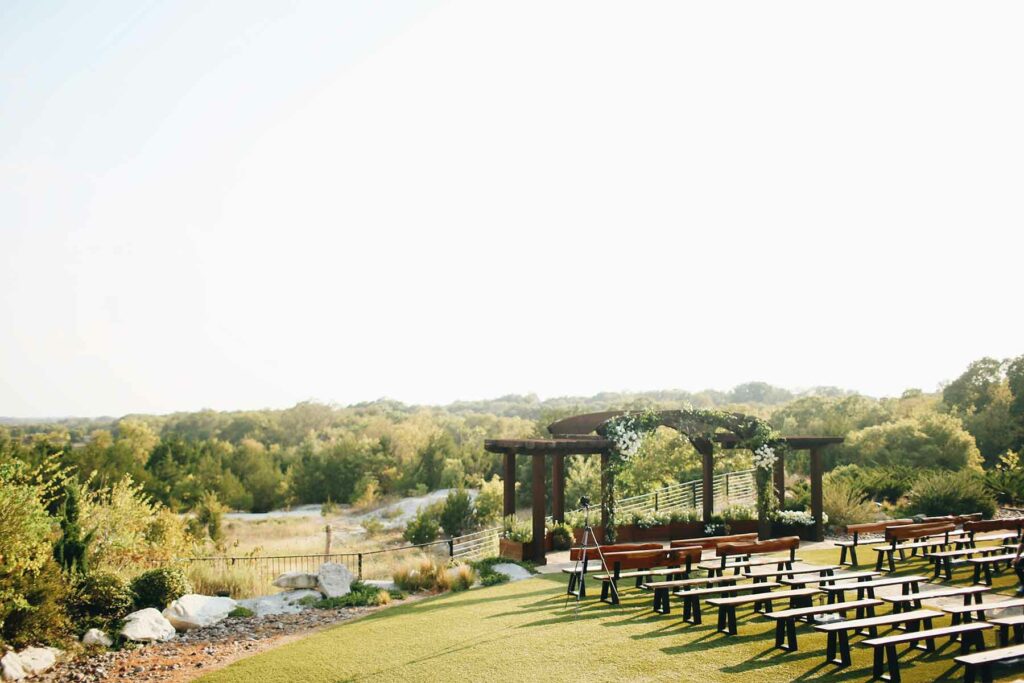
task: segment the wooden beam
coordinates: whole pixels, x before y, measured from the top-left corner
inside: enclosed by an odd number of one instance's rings
[[[545,537],[546,533],[545,522],[545,456],[541,454],[534,454],[532,464],[532,515],[533,537],[533,560],[536,565],[546,565]]]
[[[703,519],[705,523],[709,522],[713,514],[714,506],[713,474],[714,464],[714,459],[713,450],[709,449],[702,453],[702,480],[703,512]]]
[[[564,522],[565,502],[565,479],[564,454],[558,453],[552,456],[552,515],[555,522]]]
[[[516,472],[516,467],[515,454],[511,452],[503,453],[504,463],[503,502],[503,517],[515,514],[516,508],[515,492]]]
[[[775,489],[780,510],[785,504],[785,469],[784,456],[779,454],[774,465],[773,476],[773,485]]]
[[[823,519],[822,517],[823,509],[822,487],[824,468],[822,453],[823,447],[810,448],[810,476],[811,498],[811,509],[814,520],[814,528],[813,537],[815,541],[824,541]]]
[[[601,473],[601,527],[604,534],[603,538],[608,539],[609,523],[609,495],[610,471],[609,473],[610,461],[610,454],[602,452],[600,469]]]

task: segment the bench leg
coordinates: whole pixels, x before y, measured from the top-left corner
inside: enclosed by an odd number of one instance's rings
[[[656,588],[654,591],[654,612],[662,614],[670,614],[670,598],[669,589],[665,588]]]
[[[891,549],[887,552],[888,558],[889,573],[893,573],[896,571],[894,559],[894,553]],[[901,560],[904,559],[902,556]],[[902,555],[902,550],[900,554]]]
[[[834,631],[829,631],[827,634],[826,661],[828,663],[834,663],[836,664],[841,663],[836,660],[836,653],[837,633]]]
[[[776,619],[775,638],[775,647],[783,650],[787,649],[784,642],[785,638],[785,629],[786,631],[785,619]]]
[[[718,607],[718,615],[717,628],[718,632],[723,633],[727,633],[727,607],[723,605]]]
[[[883,550],[881,551],[877,551],[877,558],[876,562],[875,571],[881,572],[882,570],[884,557],[886,552]]]
[[[850,549],[851,563],[853,567],[858,567],[858,561],[856,553],[856,546],[851,546]]]
[[[1014,636],[1014,643],[1019,644],[1024,643],[1024,624],[1015,624],[1013,628]]]
[[[852,662],[850,649],[849,634],[848,630],[841,630],[839,633],[838,643],[840,659],[840,664],[844,667],[849,666]]]
[[[787,645],[790,651],[797,651],[796,620],[791,618],[786,620]]]
[[[891,683],[899,683],[900,679],[898,656],[895,645],[887,645],[885,648],[886,658],[888,661],[888,677],[883,676],[883,680],[887,680]]]
[[[884,649],[881,647],[874,647],[873,656],[872,679],[881,679],[884,675],[885,666],[884,657]]]
[[[947,557],[944,562],[945,568],[945,576],[947,580],[952,581],[953,578],[952,573],[952,559]]]
[[[839,563],[841,566],[846,564],[847,550],[847,546],[843,545],[845,546],[841,546],[841,551]]]

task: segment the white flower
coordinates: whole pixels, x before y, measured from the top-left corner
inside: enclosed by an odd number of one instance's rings
[[[776,463],[777,457],[773,449],[765,443],[755,450],[753,459],[755,467],[765,470],[771,470]]]

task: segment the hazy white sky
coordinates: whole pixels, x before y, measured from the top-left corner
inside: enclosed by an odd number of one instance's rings
[[[440,402],[530,391],[546,396],[626,389],[727,387],[754,379],[792,387],[833,384],[880,396],[952,379],[974,358],[1024,354],[1021,271],[1024,170],[1024,4],[1017,2],[488,2],[477,0],[442,2],[70,2],[6,0],[0,14],[0,415],[87,415],[286,406],[308,398],[346,403],[386,396],[409,402]]]

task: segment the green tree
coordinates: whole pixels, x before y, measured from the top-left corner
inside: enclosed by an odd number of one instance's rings
[[[54,558],[65,572],[86,574],[88,570],[87,553],[95,532],[91,531],[87,533],[83,531],[80,521],[81,505],[80,488],[76,477],[65,481],[64,500],[61,506],[59,515],[61,532],[61,536],[54,546]]]
[[[448,537],[459,536],[476,527],[475,512],[472,499],[468,492],[464,489],[449,491],[440,519],[441,525]]]
[[[932,414],[919,418],[907,418],[853,432],[847,437],[847,442],[836,448],[838,464],[850,463],[866,466],[896,466],[900,465],[919,468],[957,470],[967,468],[980,469],[981,457],[973,437],[963,427],[959,419],[949,415]]]

